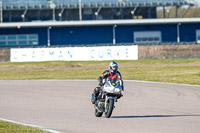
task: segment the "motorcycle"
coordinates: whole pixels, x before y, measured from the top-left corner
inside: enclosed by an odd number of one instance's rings
[[[95,116],[97,117],[101,117],[105,112],[105,117],[108,118],[110,118],[112,114],[114,108],[115,108],[114,104],[118,101],[116,100],[123,96],[121,92],[122,92],[122,87],[121,87],[119,79],[117,77],[113,76],[114,77],[108,77],[105,82],[105,84],[101,87],[99,91],[99,96],[98,94],[97,99],[95,103]],[[92,98],[93,100],[94,96],[92,93]]]

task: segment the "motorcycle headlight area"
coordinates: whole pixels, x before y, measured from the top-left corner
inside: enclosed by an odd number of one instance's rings
[[[119,93],[121,90],[118,88],[116,88],[115,91],[115,93]]]
[[[104,90],[108,92],[113,92],[113,88],[109,87],[104,87]]]

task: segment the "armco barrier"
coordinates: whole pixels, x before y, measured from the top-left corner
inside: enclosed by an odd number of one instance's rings
[[[10,60],[10,49],[0,49],[0,62],[9,62]]]

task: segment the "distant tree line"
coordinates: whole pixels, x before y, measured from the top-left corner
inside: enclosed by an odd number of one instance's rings
[[[192,7],[168,7],[160,9],[157,10],[157,18],[187,18],[200,17],[200,7],[194,6]]]

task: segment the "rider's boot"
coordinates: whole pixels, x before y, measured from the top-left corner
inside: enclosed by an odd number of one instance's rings
[[[99,93],[99,87],[97,87],[94,89],[94,93],[93,91],[91,102],[92,100],[92,104],[95,104],[96,100],[97,102],[97,97]]]
[[[115,102],[117,102],[117,98],[116,97]]]
[[[91,97],[93,98],[91,100],[92,104],[95,104],[96,100],[97,102],[97,98],[93,93]]]

